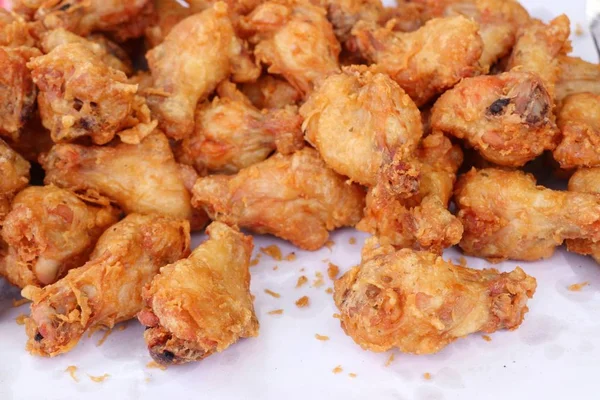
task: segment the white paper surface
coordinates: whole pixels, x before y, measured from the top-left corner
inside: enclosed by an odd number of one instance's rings
[[[252,291],[256,297],[255,305],[260,324],[260,337],[241,341],[224,352],[192,365],[172,367],[165,371],[148,368],[149,357],[142,336],[143,329],[137,321],[130,321],[124,331],[115,330],[101,347],[95,345],[102,336],[101,332],[84,339],[71,353],[52,359],[34,358],[24,350],[26,339],[24,328],[15,323],[16,316],[28,312],[28,305],[13,309],[9,300],[0,300],[0,399],[266,399],[270,400],[343,399],[412,399],[421,400],[462,399],[599,399],[600,392],[600,267],[589,258],[558,251],[552,259],[536,263],[502,263],[494,267],[507,272],[519,265],[538,279],[538,289],[523,324],[517,331],[494,333],[490,343],[478,335],[457,341],[438,354],[430,356],[413,356],[392,352],[379,354],[363,351],[341,330],[338,320],[331,317],[336,311],[331,295],[324,291],[333,285],[327,274],[328,259],[343,271],[359,263],[361,247],[366,235],[349,229],[332,234],[335,246],[312,253],[299,251],[285,242],[269,237],[256,237],[255,250],[276,242],[285,255],[293,251],[297,254],[296,262],[276,261],[263,254],[260,264],[252,268]],[[536,16],[546,19],[563,12],[569,14],[574,25],[585,21],[585,1],[523,0],[523,4]],[[588,34],[572,38],[576,54],[592,61],[598,61],[591,39]],[[326,284],[319,288],[307,286],[295,289],[297,278],[304,274],[313,283],[316,272],[322,273]],[[301,309],[293,303],[303,295],[310,297],[310,307]],[[491,266],[483,260],[467,258],[470,267],[482,268]],[[567,290],[570,284],[590,282],[580,293]],[[79,382],[74,382],[65,370],[70,365],[76,366]],[[99,376],[106,373],[111,376],[102,383],[93,383],[87,375]],[[456,260],[461,256],[456,250],[445,252],[446,259]],[[279,300],[268,295],[263,290],[269,289],[282,294]],[[315,339],[316,333],[329,336],[329,342]],[[284,309],[284,315],[268,315],[273,309]],[[19,292],[5,290],[2,296],[10,298]],[[396,359],[386,368],[386,361],[392,353]],[[339,365],[343,373],[333,374],[332,370]],[[431,373],[431,380],[424,379],[423,373]],[[349,243],[351,237],[358,239],[356,244]],[[194,245],[202,239],[194,237]]]

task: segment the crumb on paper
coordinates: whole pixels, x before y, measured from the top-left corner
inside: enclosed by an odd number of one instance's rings
[[[275,298],[279,298],[282,296],[279,293],[272,291],[269,289],[265,289],[264,292],[269,295]]]
[[[355,373],[350,373],[347,375],[351,378],[356,378],[357,376],[357,374]]]
[[[328,240],[325,244],[325,245],[330,251],[332,248],[335,244],[336,243],[332,240]]]
[[[291,252],[291,253],[285,256],[284,259],[284,260],[289,261],[295,261],[297,257],[295,252]]]
[[[575,35],[578,36],[583,36],[584,34],[585,33],[583,28],[580,23],[576,23],[575,28]]]
[[[395,354],[393,353],[391,353],[388,358],[385,364],[386,367],[388,367],[393,363],[395,358]]]
[[[325,335],[315,334],[315,338],[320,341],[327,341],[331,339],[329,337]]]
[[[297,307],[302,308],[307,307],[309,304],[309,298],[308,296],[304,296],[300,298],[295,302],[295,303]]]
[[[88,329],[88,338],[90,338],[97,332],[106,329],[105,327],[101,325],[96,325],[98,326],[94,326]]]
[[[330,279],[335,280],[339,273],[339,267],[336,265],[330,262],[329,261],[327,272]]]
[[[325,284],[322,273],[317,271],[315,274],[315,279],[312,284],[313,287],[318,288],[324,285]]]
[[[488,341],[486,342],[491,342],[492,340],[492,338],[488,335],[482,335],[483,340]]]
[[[88,374],[89,377],[93,382],[100,383],[104,382],[106,379],[110,377],[110,375],[106,373],[101,376],[93,376]]]
[[[283,309],[274,309],[276,310],[269,311],[268,314],[271,315],[282,315],[284,311]]]
[[[24,314],[19,314],[15,319],[17,324],[20,325],[24,325],[28,317]]]
[[[305,269],[303,266],[300,270],[300,272],[304,272],[305,270]]]
[[[107,338],[112,334],[113,330],[111,329],[107,329],[104,333],[100,340],[97,342],[96,346],[100,346],[103,345]]]
[[[326,291],[327,294],[333,294],[333,290],[330,286],[330,288],[327,288]]]
[[[167,369],[167,367],[158,363],[154,361],[150,361],[146,366],[147,368],[156,369],[154,368],[158,369],[163,370],[163,371]]]
[[[337,313],[335,313],[331,316],[333,316],[333,318],[337,319],[341,319],[341,315]]]
[[[341,366],[342,365],[339,365],[335,367],[332,371],[334,374],[338,374],[342,372],[343,372],[343,370]]]
[[[583,288],[589,285],[589,282],[587,281],[585,282],[579,283],[568,286],[568,290],[570,291],[577,292],[581,291]]]
[[[431,380],[432,376],[429,372],[427,372],[423,374],[423,378],[426,380]]]
[[[22,299],[18,299],[20,300],[14,299],[12,301],[12,307],[14,307],[14,308],[22,306],[22,305],[27,303],[31,301],[29,300],[24,298]]]
[[[79,380],[76,375],[77,367],[73,365],[69,366],[65,369],[65,372],[68,372],[70,376],[75,382],[79,382]]]
[[[467,265],[467,261],[465,257],[461,256],[459,259],[459,263],[462,267],[466,267]]]
[[[152,380],[148,377],[146,377],[145,380],[146,383],[148,383]]]
[[[273,244],[266,247],[261,247],[260,250],[263,253],[271,257],[275,260],[277,261],[281,261],[282,259],[282,255],[281,250],[278,245]]]
[[[250,267],[253,267],[259,264],[261,258],[261,254],[257,254],[255,258],[250,261]]]
[[[125,322],[121,324],[120,324],[117,329],[120,331],[124,331],[128,326],[128,324],[129,323]]]
[[[274,272],[276,270],[278,270],[278,268],[279,268],[276,264],[273,268]]]
[[[299,277],[296,286],[296,288],[298,288],[302,286],[308,282],[308,278],[305,276],[303,275]]]
[[[349,240],[349,244],[353,245],[356,244],[357,241],[355,237],[350,237]]]

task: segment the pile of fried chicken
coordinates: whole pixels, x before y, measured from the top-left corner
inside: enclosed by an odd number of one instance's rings
[[[565,241],[568,250],[600,259],[600,66],[570,56],[570,21],[564,14],[547,23],[532,18],[516,0],[406,0],[389,9],[378,0],[130,0],[17,0],[12,11],[0,12],[0,172],[0,273],[32,302],[26,325],[30,353],[51,357],[70,351],[87,331],[137,317],[146,328],[144,336],[151,356],[160,364],[179,364],[199,360],[223,350],[242,338],[258,336],[259,326],[249,288],[253,238],[240,231],[274,235],[310,252],[325,246],[333,229],[351,226],[371,234],[362,252],[362,262],[335,282],[334,298],[344,331],[365,350],[429,354],[468,334],[518,328],[537,283],[520,268],[508,273],[457,266],[440,258],[443,250],[457,244],[465,254],[498,262],[506,259],[532,261],[547,258]],[[532,165],[569,182],[567,191],[558,191],[536,185]],[[191,252],[189,233],[205,229],[209,239]]]

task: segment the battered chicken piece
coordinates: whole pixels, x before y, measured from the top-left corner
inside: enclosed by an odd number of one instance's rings
[[[557,191],[537,186],[533,176],[517,170],[508,171],[496,169],[485,169],[477,171],[473,169],[460,178],[455,189],[455,201],[459,210],[458,216],[464,225],[464,233],[460,245],[464,252],[470,255],[486,258],[493,262],[501,261],[507,259],[533,261],[550,257],[557,246],[561,245],[565,239],[585,239],[594,242],[600,241],[600,196],[591,194]]]
[[[289,156],[278,154],[262,162],[242,170],[234,176],[214,175],[199,179],[193,189],[192,205],[198,208],[202,207],[212,219],[245,228],[261,234],[272,234],[282,238],[305,250],[317,250],[325,244],[329,237],[329,231],[339,227],[355,225],[361,218],[364,205],[364,193],[362,188],[357,185],[346,183],[344,178],[328,168],[315,150],[307,147]]]
[[[300,109],[300,113],[304,118],[303,128],[308,142],[318,149],[325,162],[338,173],[348,176],[351,180],[368,186],[374,186],[377,182],[378,173],[381,166],[392,159],[397,152],[404,157],[410,156],[416,148],[422,135],[422,126],[420,112],[408,95],[387,75],[369,72],[365,67],[345,67],[342,73],[333,75],[326,79],[322,85],[312,93],[308,100]]]
[[[296,105],[302,98],[301,93],[292,86],[285,80],[267,74],[262,76],[255,82],[246,83],[241,85],[240,89],[250,100],[254,106],[260,109],[281,108],[290,105]]]
[[[590,193],[600,195],[600,168],[581,168],[576,171],[569,180],[568,186],[568,190],[573,192]],[[567,250],[585,255],[591,255],[600,264],[600,242],[595,242],[590,240],[580,239],[566,239]]]
[[[354,25],[361,20],[375,22],[379,22],[385,14],[381,0],[310,0],[314,4],[322,7],[327,10],[327,15],[334,29],[335,34],[339,41],[343,43],[350,38],[350,33]]]
[[[36,40],[32,33],[32,28],[25,18],[20,15],[2,8],[0,11],[0,46],[15,47],[25,46],[28,47],[35,47],[36,43]]]
[[[55,142],[71,141],[88,135],[97,144],[109,143],[117,133],[122,140],[131,143],[137,143],[153,131],[158,122],[151,120],[150,112],[142,97],[136,96],[137,86],[127,83],[127,76],[122,72],[112,68],[103,62],[103,57],[91,49],[88,43],[71,42],[54,48],[51,52],[46,55],[32,59],[27,65],[31,70],[33,79],[39,89],[38,104],[44,126],[51,131],[52,137]]]
[[[559,64],[560,70],[559,79],[556,85],[556,97],[557,103],[569,95],[578,93],[589,92],[600,96],[600,65],[588,62],[576,57],[563,56],[559,56]]]
[[[188,258],[162,268],[160,273],[143,292],[144,307],[137,317],[146,328],[144,335],[150,354],[155,361],[163,365],[180,364],[201,360],[216,352],[222,352],[241,338],[258,337],[259,324],[254,311],[253,298],[250,292],[250,276],[249,267],[253,246],[253,239],[222,223],[216,222],[207,227],[208,239],[193,251]]]
[[[526,303],[536,290],[536,280],[518,267],[510,273],[501,273],[494,269],[476,270],[455,265],[432,253],[415,251],[410,249],[395,250],[392,246],[381,245],[376,238],[369,238],[363,250],[361,265],[353,268],[335,282],[334,300],[340,311],[341,326],[352,339],[364,349],[379,352],[397,348],[402,352],[420,355],[436,353],[455,340],[477,332],[491,333],[501,329],[517,330],[528,310]]]
[[[87,262],[96,242],[105,229],[118,221],[119,211],[108,205],[104,206],[87,203],[69,191],[51,185],[42,187],[30,187],[20,192],[13,201],[11,211],[6,217],[2,231],[2,238],[10,248],[9,256],[0,262],[0,274],[13,284],[22,288],[28,285],[43,286],[53,283],[65,276],[70,269],[80,266]]]
[[[463,156],[459,146],[451,143],[449,139],[438,133],[425,137],[415,155],[416,160],[411,163],[416,169],[418,186],[410,193],[398,192],[393,183],[401,182],[406,179],[410,183],[403,186],[409,186],[412,181],[410,165],[401,160],[396,160],[382,169],[377,185],[369,190],[366,200],[365,216],[357,226],[357,229],[372,233],[384,244],[390,244],[399,248],[412,248],[416,250],[427,250],[431,252],[441,254],[442,250],[458,243],[462,236],[463,228],[459,220],[449,211],[448,207],[456,177],[456,173],[462,162]]]
[[[166,137],[160,132],[156,132],[146,138],[138,145],[115,143],[105,146],[86,146],[70,144],[59,144],[54,146],[51,151],[40,160],[46,173],[45,184],[52,184],[80,193],[87,198],[95,198],[99,196],[105,196],[120,206],[126,213],[157,214],[186,219],[192,218],[192,209],[190,203],[190,194],[186,188],[178,165],[175,160]]]
[[[51,138],[50,131],[43,127],[38,111],[34,113],[34,114],[27,122],[20,131],[19,136],[16,140],[8,140],[7,143],[18,153],[29,162],[37,163],[40,155],[49,151],[54,144]]]
[[[189,255],[190,240],[189,225],[187,221],[152,215],[144,216],[133,213],[106,231],[100,238],[88,262],[83,267],[72,269],[64,278],[53,284],[40,289],[33,286],[28,286],[22,290],[22,295],[33,302],[31,306],[31,315],[26,322],[26,331],[29,338],[26,348],[31,354],[51,357],[67,352],[73,348],[87,330],[99,327],[112,328],[116,323],[133,318],[143,308],[142,291],[144,285],[149,284],[162,267]]]
[[[260,69],[252,63],[242,43],[235,35],[233,27],[227,13],[226,3],[218,2],[212,8],[187,18],[176,25],[165,38],[164,42],[147,53],[148,62],[154,81],[154,93],[147,98],[152,110],[159,120],[160,126],[170,138],[179,140],[190,136],[194,128],[194,112],[199,101],[203,100],[215,89],[217,85],[231,74],[234,81],[239,82],[256,80],[260,74]]]
[[[483,42],[478,33],[480,27],[477,23],[462,16],[432,19],[421,28],[414,32],[407,33],[395,32],[392,25],[381,27],[369,22],[359,21],[352,30],[353,45],[367,60],[376,64],[373,68],[378,72],[386,73],[406,91],[418,106],[422,106],[438,94],[452,87],[463,78],[475,75],[479,71],[478,62],[483,52]]]
[[[465,79],[438,99],[432,110],[431,128],[464,140],[478,151],[485,159],[498,165],[515,167],[523,165],[544,152],[556,148],[559,132],[554,120],[552,97],[543,81],[537,75],[526,72],[512,71],[507,73],[491,76],[482,76]]]
[[[30,164],[21,156],[10,147],[7,143],[0,139],[0,227],[1,229],[4,219],[10,210],[12,199],[17,193],[28,185],[30,177]]]
[[[199,105],[196,111],[196,121],[193,134],[181,142],[176,152],[178,161],[188,165],[193,165],[200,174],[213,173],[233,173],[264,160],[276,149],[283,154],[289,154],[305,146],[301,128],[302,120],[296,107],[290,106],[283,109],[266,110],[262,112],[253,106],[245,96],[236,90],[233,84],[227,83],[232,86],[233,93],[226,93],[208,102]]]
[[[326,17],[325,9],[312,5],[308,1],[298,0],[274,0],[262,3],[251,13],[240,21],[242,29],[251,36],[249,41],[255,45],[254,52],[257,59],[262,63],[269,66],[268,72],[281,75],[306,97],[318,83],[329,75],[340,71],[338,58],[341,51],[341,47],[336,38],[332,27]]]

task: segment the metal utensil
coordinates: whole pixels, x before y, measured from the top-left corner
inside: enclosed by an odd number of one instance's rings
[[[593,40],[594,40],[595,46],[600,58],[600,0],[586,0],[586,16],[587,20],[590,25],[590,29]]]

